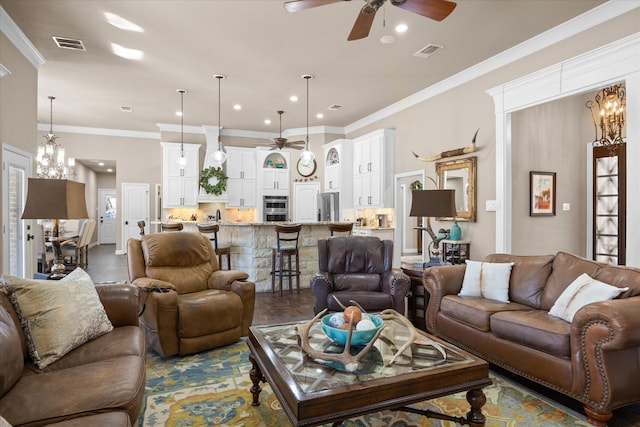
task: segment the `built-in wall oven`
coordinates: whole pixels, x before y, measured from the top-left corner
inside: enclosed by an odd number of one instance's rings
[[[263,201],[263,222],[285,222],[289,220],[289,200],[288,196],[265,195]]]

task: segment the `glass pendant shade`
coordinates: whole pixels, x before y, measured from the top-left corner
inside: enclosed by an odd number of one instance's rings
[[[313,78],[313,76],[309,74],[306,74],[301,77],[306,80],[307,102],[306,108],[307,118],[306,135],[305,144],[305,148],[300,154],[300,160],[302,164],[306,166],[312,163],[315,159],[315,155],[309,148],[309,80]]]
[[[177,92],[180,93],[181,99],[181,107],[180,111],[181,121],[181,139],[180,156],[176,161],[180,169],[184,170],[187,164],[187,160],[184,154],[184,105],[183,100],[186,90],[178,89]]]
[[[225,151],[223,151],[221,142],[219,140],[218,149],[212,153],[212,158],[215,163],[221,165],[226,161],[227,157],[227,155]]]
[[[221,128],[222,130],[221,121],[221,81],[227,77],[221,74],[217,74],[213,76],[218,80],[218,137],[218,149],[212,153],[212,161],[220,166],[225,162],[227,158],[227,154],[223,149],[221,135]]]
[[[307,165],[311,164],[314,160],[315,158],[315,154],[306,147],[305,150],[300,153],[300,158],[301,162],[303,165]]]

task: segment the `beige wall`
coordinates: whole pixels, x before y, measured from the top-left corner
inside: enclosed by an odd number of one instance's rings
[[[38,141],[36,129],[37,105],[37,70],[15,47],[4,34],[0,33],[0,63],[12,73],[0,79],[0,143],[7,144],[27,152],[35,152]],[[3,260],[3,248],[0,244],[0,260]],[[0,209],[0,224],[5,223]],[[2,188],[2,174],[0,174],[0,188]],[[0,158],[3,153],[0,149]]]

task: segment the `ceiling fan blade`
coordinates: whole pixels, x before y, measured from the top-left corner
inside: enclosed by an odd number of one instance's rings
[[[456,3],[446,0],[391,0],[391,4],[392,4],[401,8],[420,15],[437,21],[441,21],[447,17],[456,7]]]
[[[335,3],[342,1],[351,1],[349,0],[293,0],[287,1],[284,4],[285,9],[289,12],[295,12],[311,8],[325,5]]]
[[[361,10],[355,22],[351,32],[347,40],[350,41],[361,39],[367,37],[369,33],[373,23],[377,9],[366,4]]]

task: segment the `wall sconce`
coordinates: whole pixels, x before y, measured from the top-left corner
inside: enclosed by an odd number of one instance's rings
[[[590,109],[592,117],[594,123],[595,137],[593,144],[606,147],[612,156],[614,154],[618,146],[625,143],[623,135],[625,109],[626,105],[626,90],[624,84],[620,84],[601,89],[597,94],[594,101],[587,101],[586,107]],[[594,112],[597,104],[598,111],[598,118]],[[598,137],[598,128],[601,134]]]

